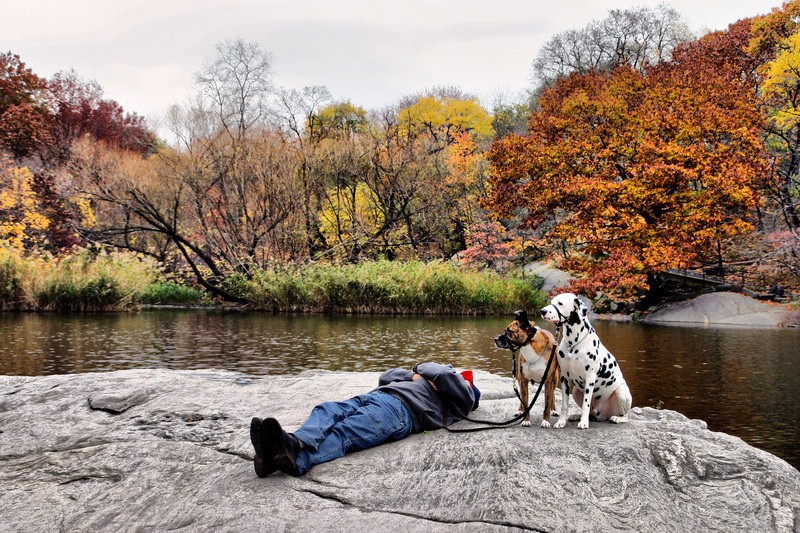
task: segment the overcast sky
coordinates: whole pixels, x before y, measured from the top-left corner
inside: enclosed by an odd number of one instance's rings
[[[456,85],[490,103],[495,93],[517,93],[528,84],[531,62],[542,44],[553,34],[572,28],[581,28],[594,19],[605,18],[609,9],[658,5],[654,0],[423,0],[49,0],[0,0],[0,51],[13,50],[40,76],[48,77],[57,72],[73,68],[82,78],[98,80],[108,98],[117,100],[126,109],[155,119],[172,104],[185,101],[192,90],[193,76],[214,53],[214,43],[235,38],[256,42],[274,55],[275,84],[289,88],[325,84],[336,99],[347,99],[368,109],[394,103],[399,97],[436,85]],[[782,0],[674,0],[668,3],[677,9],[695,32],[722,28],[739,19],[765,13],[782,4]]]

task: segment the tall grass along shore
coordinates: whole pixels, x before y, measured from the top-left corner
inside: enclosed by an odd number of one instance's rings
[[[128,310],[134,308],[141,303],[156,302],[161,298],[169,299],[172,304],[177,297],[183,303],[201,300],[203,292],[164,281],[163,274],[155,261],[130,253],[114,252],[108,253],[102,249],[84,248],[56,257],[46,253],[23,254],[19,249],[0,247],[0,310],[14,311],[93,312]]]
[[[538,308],[545,304],[546,296],[538,290],[535,278],[508,277],[489,271],[466,270],[447,262],[437,261],[426,263],[417,261],[407,262],[378,261],[343,265],[318,264],[304,267],[278,268],[259,271],[249,279],[242,277],[229,278],[229,289],[250,301],[251,309],[278,312],[288,311],[342,313],[406,314],[501,314],[520,308]]]
[[[537,289],[536,279],[505,276],[489,271],[468,270],[446,262],[401,262],[378,261],[347,265],[317,264],[306,266],[286,266],[257,271],[249,277],[233,274],[225,280],[227,290],[251,302],[245,308],[255,311],[396,314],[502,314],[518,309],[544,305],[546,296]],[[208,295],[202,291],[166,280],[156,261],[133,254],[85,248],[57,257],[44,253],[25,254],[18,250],[0,247],[0,310],[11,311],[95,312],[133,309],[142,304],[165,304],[192,305],[209,302]]]

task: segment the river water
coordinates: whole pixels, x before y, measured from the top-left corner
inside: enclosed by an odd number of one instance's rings
[[[378,371],[397,366],[407,367],[428,359],[510,376],[511,369],[510,353],[495,348],[491,339],[502,331],[511,319],[500,317],[388,317],[246,314],[231,312],[187,310],[150,310],[137,313],[90,315],[0,314],[0,374],[30,376],[143,368],[193,369],[219,368],[257,375],[291,374],[307,369],[354,371]],[[710,429],[735,435],[800,467],[800,329],[782,329],[658,326],[604,321],[593,322],[605,345],[615,354],[632,391],[635,406],[664,407],[707,422]]]

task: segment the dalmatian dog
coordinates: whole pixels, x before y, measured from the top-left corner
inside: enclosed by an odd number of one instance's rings
[[[564,293],[553,298],[550,304],[539,311],[542,317],[563,329],[557,359],[561,374],[560,387],[562,394],[560,417],[553,427],[562,429],[568,420],[573,421],[579,419],[578,429],[588,429],[590,416],[599,421],[609,421],[613,423],[623,423],[628,421],[627,415],[632,405],[632,396],[614,356],[605,348],[588,319],[588,308],[578,297],[570,293]],[[568,416],[570,392],[581,409],[580,415]]]

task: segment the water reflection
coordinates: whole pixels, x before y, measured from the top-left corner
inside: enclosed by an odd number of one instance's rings
[[[496,349],[491,339],[507,326],[508,317],[340,317],[246,314],[205,311],[158,310],[129,314],[70,316],[35,314],[0,314],[0,375],[42,375],[142,368],[198,369],[219,368],[259,375],[296,373],[305,369],[376,371],[430,359],[511,375],[510,353]],[[637,406],[662,406],[708,422],[710,429],[734,434],[799,466],[800,410],[800,330],[653,326],[599,321],[594,324],[605,344],[617,356]]]

